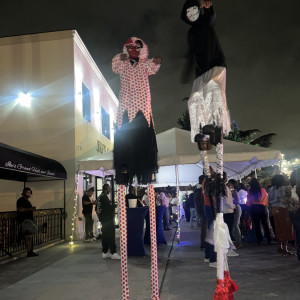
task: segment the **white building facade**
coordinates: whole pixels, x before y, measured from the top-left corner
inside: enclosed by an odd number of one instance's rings
[[[61,163],[67,171],[66,190],[66,210],[68,217],[66,221],[66,237],[70,236],[74,209],[75,189],[75,180],[78,160],[102,153],[113,149],[113,125],[116,120],[118,101],[76,31],[72,30],[1,38],[0,39],[0,142],[53,159]],[[48,182],[29,183],[33,193],[31,201],[38,209],[47,208],[62,208],[64,195],[64,190],[61,182],[54,181]],[[22,182],[0,180],[0,212],[16,210],[16,201],[19,197],[24,185]],[[84,186],[81,176],[78,187],[78,201],[80,205]],[[79,204],[77,213],[81,213]]]

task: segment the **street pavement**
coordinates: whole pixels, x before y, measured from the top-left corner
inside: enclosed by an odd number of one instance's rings
[[[120,261],[101,258],[101,242],[88,243],[78,240],[72,248],[66,242],[38,250],[39,256],[30,258],[21,257],[0,262],[0,300],[31,300],[40,299],[47,300],[62,299],[67,300],[86,299],[121,300]],[[239,287],[233,298],[237,300],[261,300],[265,299],[284,300],[300,300],[300,263],[296,257],[277,254],[276,249],[276,244],[268,245],[245,244],[238,250],[239,256],[229,258],[230,275]],[[180,244],[176,240],[175,228],[165,234],[168,245],[158,245],[158,257],[160,300],[188,299],[192,300],[201,299],[208,300],[212,299],[216,285],[216,269],[210,267],[203,261],[204,251],[200,250],[200,228],[189,228],[188,222],[182,221]],[[130,300],[147,300],[151,299],[150,274],[151,259],[150,254],[150,247],[146,246],[147,255],[143,257],[128,257]]]

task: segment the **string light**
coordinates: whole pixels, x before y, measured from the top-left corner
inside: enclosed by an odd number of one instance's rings
[[[77,203],[78,187],[79,175],[77,172],[75,175],[75,185],[74,206],[74,210],[72,220],[72,232],[70,238],[69,246],[72,247],[74,244],[74,239],[75,227],[74,225],[76,221],[77,213]]]
[[[287,175],[290,175],[292,171],[299,167],[300,167],[300,160],[297,158],[294,159],[289,161],[284,159],[284,155],[283,153],[283,158],[281,162],[282,167],[282,171],[281,172]]]

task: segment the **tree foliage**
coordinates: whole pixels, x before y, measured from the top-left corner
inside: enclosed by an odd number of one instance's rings
[[[259,132],[262,132],[258,129],[252,129],[244,131],[239,129],[238,125],[233,119],[232,124],[232,131],[227,135],[229,136],[224,136],[224,139],[226,139],[234,141],[258,146],[268,148],[272,145],[272,138],[277,135],[275,133],[271,133],[264,135],[261,136],[255,139],[254,140],[254,136]]]
[[[178,117],[177,123],[180,127],[182,129],[186,130],[191,131],[190,120],[188,109],[187,108],[183,114],[182,112],[182,115],[179,119]]]
[[[232,129],[228,135],[229,136],[224,136],[224,139],[235,141],[258,146],[267,148],[271,147],[273,139],[273,137],[277,135],[275,133],[271,133],[255,138],[254,137],[257,133],[261,133],[262,132],[258,129],[253,129],[242,131],[244,130],[239,129],[238,125],[233,119],[232,124]],[[190,122],[190,118],[188,109],[187,108],[180,118],[178,118],[177,123],[179,126],[179,128],[190,131],[191,129]],[[187,96],[186,98],[185,98],[181,101],[185,101],[188,100]]]
[[[252,145],[256,145],[262,147],[268,148],[271,147],[272,143],[272,139],[274,135],[275,136],[277,135],[274,133],[269,133],[271,134],[267,134],[259,137],[251,142]]]
[[[180,127],[180,128],[184,130],[191,131],[190,118],[188,109],[186,108],[185,112],[184,112],[180,118],[178,118],[177,123]],[[182,99],[182,101],[186,101],[190,98],[186,97]]]

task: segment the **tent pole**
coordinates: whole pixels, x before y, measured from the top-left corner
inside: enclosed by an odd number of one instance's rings
[[[255,177],[257,180],[257,172],[256,167],[254,171],[255,173]]]
[[[179,210],[177,218],[177,242],[180,243],[180,229],[181,213],[181,202],[179,196],[179,176],[178,165],[175,165],[176,182],[176,187],[177,195],[179,202]]]
[[[175,165],[175,169],[176,179],[176,185],[177,195],[179,198],[179,180],[178,169],[178,165]]]

